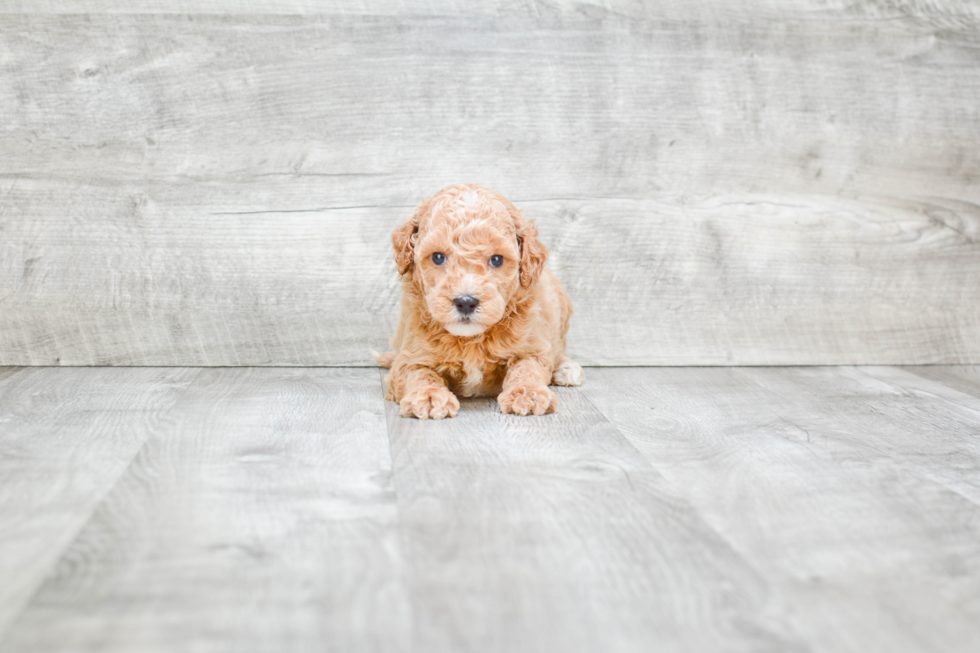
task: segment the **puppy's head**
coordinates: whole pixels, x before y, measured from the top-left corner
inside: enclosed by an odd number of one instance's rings
[[[475,336],[485,331],[503,318],[512,299],[532,286],[540,274],[548,255],[547,250],[538,239],[536,226],[500,194],[477,185],[458,185],[446,188],[421,204],[409,220],[395,230],[392,236],[396,264],[401,274],[411,273],[411,280],[417,287],[429,314],[448,332],[459,337]]]

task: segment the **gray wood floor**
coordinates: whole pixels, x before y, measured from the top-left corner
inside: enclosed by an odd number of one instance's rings
[[[974,651],[980,638],[980,367],[696,368],[595,368],[582,388],[559,388],[560,413],[542,418],[503,417],[491,400],[466,400],[458,418],[442,422],[405,420],[384,399],[378,369],[196,368],[0,368],[0,650],[7,651],[831,651]]]

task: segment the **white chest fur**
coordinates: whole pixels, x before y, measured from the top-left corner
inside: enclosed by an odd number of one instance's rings
[[[468,397],[476,396],[478,393],[482,384],[484,375],[482,365],[474,361],[468,361],[464,363],[463,370],[465,375],[460,385],[460,392],[461,396]]]

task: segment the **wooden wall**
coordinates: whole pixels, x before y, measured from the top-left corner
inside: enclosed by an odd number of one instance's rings
[[[387,235],[421,198],[452,182],[477,181],[500,190],[536,219],[576,307],[570,339],[573,356],[585,364],[627,365],[980,363],[980,4],[950,0],[581,2],[186,1],[20,0],[0,4],[0,365],[368,365],[394,328],[399,293]]]

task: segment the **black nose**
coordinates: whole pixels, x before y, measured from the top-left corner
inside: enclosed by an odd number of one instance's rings
[[[459,296],[454,299],[454,304],[461,315],[468,315],[472,314],[479,304],[479,300],[471,296]]]

